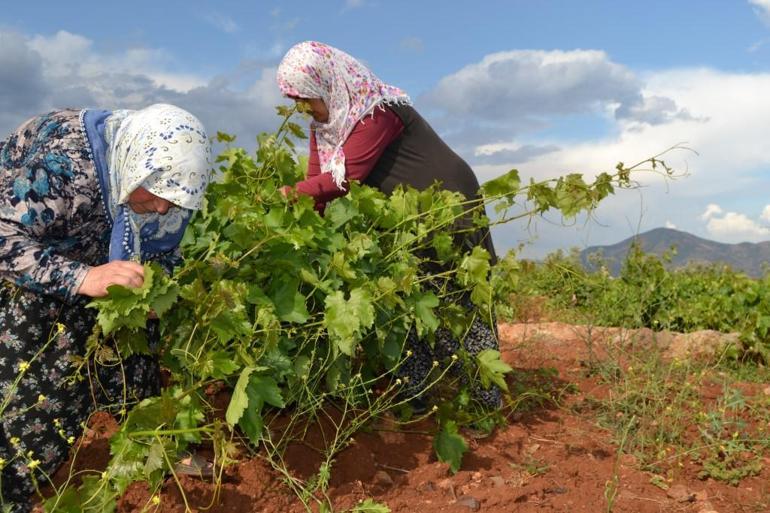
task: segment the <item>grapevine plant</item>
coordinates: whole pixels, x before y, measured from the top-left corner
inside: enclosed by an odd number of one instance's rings
[[[268,461],[309,509],[315,502],[322,511],[332,507],[326,493],[335,456],[351,442],[353,435],[385,412],[394,411],[406,422],[436,418],[436,455],[456,472],[467,447],[459,428],[469,423],[487,428],[502,416],[480,410],[472,399],[471,386],[508,388],[504,376],[511,370],[492,349],[473,356],[462,350],[443,361],[436,361],[424,387],[433,409],[410,418],[410,399],[397,369],[413,354],[404,347],[410,331],[430,344],[440,328],[461,339],[477,315],[492,323],[494,304],[505,300],[518,283],[519,267],[512,254],[493,266],[485,248],[463,246],[463,233],[556,209],[568,217],[591,210],[617,187],[633,187],[631,172],[650,164],[669,176],[672,172],[656,157],[630,167],[619,164],[613,174],[601,173],[589,184],[578,174],[523,185],[515,169],[483,185],[479,198],[468,198],[435,185],[423,191],[401,186],[388,196],[373,188],[352,183],[349,194],[330,203],[321,216],[308,196],[284,196],[279,188],[302,179],[307,162],[295,153],[295,141],[307,137],[292,119],[294,109],[278,107],[281,124],[275,133],[259,135],[256,156],[231,145],[235,138],[219,132],[216,139],[228,145],[218,158],[218,180],[210,186],[202,209],[193,219],[182,240],[183,263],[171,277],[154,264],[145,264],[145,285],[137,290],[111,286],[109,296],[91,303],[98,311],[98,324],[90,345],[91,355],[119,359],[150,350],[144,335],[145,318],[153,311],[161,320],[160,359],[171,378],[160,396],[146,399],[124,412],[120,429],[110,440],[111,459],[106,470],[72,476],[45,504],[47,511],[114,511],[117,500],[132,482],[145,481],[153,493],[147,507],[158,503],[157,491],[169,476],[182,488],[173,466],[185,451],[200,445],[213,449],[216,482],[237,453],[246,450]],[[287,469],[282,456],[289,443],[304,437],[312,424],[332,425],[316,475],[302,480]],[[215,414],[209,402],[212,388],[232,391],[224,416]],[[462,308],[460,298],[470,298],[476,309]],[[492,222],[486,215],[488,207],[497,214]]]
[[[726,347],[725,355],[736,364],[752,363],[762,365],[770,364],[770,273],[760,278],[753,278],[722,264],[703,264],[693,263],[681,268],[671,268],[670,261],[677,248],[672,248],[664,255],[646,254],[636,242],[630,248],[617,277],[609,275],[607,263],[598,258],[591,258],[597,270],[586,270],[577,254],[554,253],[540,263],[522,263],[528,275],[527,284],[516,291],[520,298],[545,297],[553,316],[560,317],[562,311],[566,321],[632,328],[646,328],[686,333],[701,330],[713,330],[727,333],[734,332],[740,335],[739,341]]]

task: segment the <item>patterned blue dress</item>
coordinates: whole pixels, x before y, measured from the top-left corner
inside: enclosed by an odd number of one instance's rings
[[[159,384],[157,359],[149,356],[136,356],[104,365],[90,360],[77,372],[95,321],[95,311],[84,307],[90,299],[76,294],[89,267],[107,263],[111,225],[103,199],[92,150],[84,124],[84,110],[63,110],[30,119],[0,144],[0,341],[0,504],[12,511],[30,511],[36,488],[42,487],[66,458],[70,447],[82,431],[89,416],[96,408],[131,403],[158,392]]]

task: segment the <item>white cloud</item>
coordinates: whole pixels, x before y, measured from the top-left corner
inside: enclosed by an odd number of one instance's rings
[[[766,222],[770,223],[770,205],[766,205],[763,210],[760,216],[760,219]]]
[[[496,164],[500,164],[513,165],[526,162],[538,156],[553,152],[558,151],[559,147],[552,145],[543,145],[508,143],[502,144],[487,144],[476,146],[471,161],[474,165],[479,164],[483,165]]]
[[[709,235],[724,242],[737,242],[766,240],[770,234],[770,229],[742,213],[734,212],[725,212],[719,205],[711,203],[699,218],[706,222],[706,229]],[[759,219],[766,222],[770,221],[770,205],[766,205]]]
[[[611,112],[618,117],[652,124],[670,121],[683,114],[673,100],[659,95],[643,95],[643,82],[629,69],[612,61],[605,52],[594,50],[552,51],[530,50],[512,50],[487,55],[480,62],[468,65],[456,72],[441,79],[437,86],[420,98],[426,105],[455,118],[471,116],[479,120],[497,122],[520,121],[522,117],[537,117],[592,112]]]
[[[601,209],[603,226],[591,229],[591,238],[575,229],[553,229],[545,225],[531,254],[541,256],[541,249],[600,243],[614,243],[634,233],[629,227],[642,223],[646,229],[658,226],[674,215],[680,220],[679,229],[726,242],[737,242],[765,237],[763,225],[743,222],[742,233],[738,228],[742,220],[737,214],[729,217],[715,211],[704,220],[703,205],[733,203],[736,197],[757,198],[757,191],[770,190],[770,155],[767,151],[766,134],[770,133],[770,73],[733,73],[704,68],[663,70],[646,74],[642,93],[647,97],[658,96],[672,99],[680,109],[697,114],[699,119],[679,117],[653,126],[623,119],[616,120],[606,136],[575,141],[549,137],[545,138],[527,137],[532,144],[557,146],[559,150],[536,156],[518,168],[525,177],[548,178],[576,171],[592,174],[601,171],[612,171],[617,162],[637,162],[677,143],[684,142],[699,153],[676,152],[667,156],[668,163],[690,172],[688,177],[668,183],[653,175],[638,175],[644,187],[638,196],[622,190]],[[482,182],[512,167],[508,162],[474,166]],[[515,233],[522,228],[513,226],[499,231],[498,241],[517,241]],[[761,210],[765,205],[753,202],[742,208]],[[511,133],[505,141],[515,143],[518,135]],[[720,219],[709,226],[702,222],[712,218]]]
[[[730,242],[757,241],[764,240],[770,235],[770,229],[760,225],[755,221],[742,214],[734,212],[727,212],[722,218],[712,217],[707,224],[707,231],[713,236],[723,241]]]
[[[719,205],[715,204],[709,204],[706,209],[704,213],[700,216],[702,220],[706,221],[715,216],[723,213],[723,209]]]
[[[770,0],[749,0],[749,4],[753,5],[755,13],[766,23],[770,23]]]
[[[665,228],[672,229],[676,229],[677,227],[674,223],[669,220],[666,220],[665,225],[664,223]]]
[[[748,190],[766,179],[756,170],[770,166],[770,155],[766,150],[766,134],[770,132],[770,95],[765,94],[770,88],[770,73],[758,74],[724,73],[708,69],[679,69],[659,72],[650,76],[644,90],[647,95],[671,98],[683,108],[701,115],[701,119],[674,119],[658,125],[640,125],[632,121],[619,120],[616,124],[615,131],[606,137],[574,143],[550,139],[539,143],[553,143],[561,147],[560,151],[547,154],[533,161],[528,168],[531,175],[547,177],[568,170],[598,171],[612,169],[619,160],[628,163],[641,160],[677,143],[684,142],[700,154],[678,153],[668,155],[668,163],[689,171],[691,177],[671,183],[672,190],[682,186],[681,194],[689,198],[729,194],[738,190]],[[490,168],[486,171],[493,174],[498,169]]]
[[[275,127],[274,105],[284,102],[274,81],[275,67],[264,64],[243,66],[229,75],[206,77],[174,70],[179,66],[173,56],[163,49],[139,47],[110,52],[101,51],[92,41],[80,35],[62,31],[52,35],[29,36],[0,30],[0,110],[0,138],[28,118],[56,107],[140,108],[159,101],[178,105],[198,115],[211,134],[220,129],[239,136],[242,144],[253,147],[255,134]]]
[[[182,92],[205,85],[207,79],[187,73],[169,73],[168,68],[173,66],[175,60],[165,51],[160,49],[140,48],[130,48],[118,53],[103,53],[94,49],[92,41],[82,36],[64,31],[60,31],[52,36],[37,35],[29,39],[28,47],[39,54],[44,62],[45,74],[49,80],[65,86],[70,82],[88,78],[98,79],[106,74],[118,74],[143,75],[151,79],[159,86]]]
[[[630,131],[638,131],[653,125],[662,125],[680,121],[700,122],[705,118],[698,113],[693,115],[670,96],[648,89],[643,79],[626,67],[611,60],[605,52],[596,50],[549,51],[537,50],[512,50],[492,54],[441,79],[436,86],[418,98],[418,105],[438,131],[455,150],[476,164],[505,164],[503,153],[495,159],[475,159],[471,156],[478,153],[478,145],[498,144],[502,147],[508,144],[522,144],[515,139],[556,126],[565,117],[596,117],[597,122],[613,124],[620,122]],[[533,140],[529,137],[527,143],[532,148],[548,148],[549,152],[564,145],[560,140]],[[527,159],[522,159],[520,154],[507,152],[520,163],[534,156],[532,152],[527,153]]]

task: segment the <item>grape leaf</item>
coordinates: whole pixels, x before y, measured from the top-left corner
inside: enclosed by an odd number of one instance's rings
[[[457,473],[460,467],[464,453],[469,449],[463,437],[459,434],[456,422],[451,420],[446,420],[441,430],[434,439],[434,449],[439,460],[443,462],[449,463],[452,473]]]
[[[246,391],[246,388],[249,382],[249,378],[251,374],[256,369],[253,367],[245,367],[242,371],[237,381],[226,412],[225,418],[230,426],[235,426],[238,422],[243,414],[249,403],[249,398]]]
[[[494,383],[504,390],[509,390],[505,381],[505,374],[512,372],[512,368],[500,359],[500,352],[493,349],[486,349],[477,354],[476,358],[478,365],[482,384],[485,388],[489,388],[490,384]]]
[[[273,301],[275,305],[275,313],[282,321],[298,323],[304,323],[309,317],[304,295],[298,291],[299,284],[298,280],[282,280],[273,295]]]
[[[414,295],[410,298],[410,302],[413,306],[417,321],[417,331],[419,336],[423,336],[427,330],[429,333],[435,332],[439,325],[439,320],[434,313],[434,309],[439,306],[439,298],[432,292],[427,292]]]
[[[370,498],[369,498],[359,503],[357,506],[356,506],[350,510],[350,513],[390,513],[391,509],[387,506],[378,502],[377,502]]]
[[[324,321],[331,339],[335,342],[336,347],[344,354],[351,356],[361,334],[361,330],[370,328],[374,321],[374,310],[369,293],[365,289],[357,288],[351,291],[349,300],[345,300],[343,293],[339,290],[327,297],[325,303],[326,304]]]

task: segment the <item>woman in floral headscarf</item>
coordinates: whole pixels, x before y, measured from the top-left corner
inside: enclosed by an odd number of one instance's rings
[[[85,307],[91,297],[104,296],[112,283],[135,288],[143,284],[143,267],[138,261],[155,259],[171,269],[178,257],[177,248],[193,210],[199,209],[210,175],[210,145],[202,124],[194,116],[174,106],[159,104],[137,111],[61,110],[28,120],[0,144],[0,279],[0,439],[0,503],[14,511],[29,511],[32,492],[60,465],[96,404],[132,403],[159,391],[157,360],[144,355],[124,359],[119,367],[104,368],[90,361],[90,380],[71,380],[95,321],[94,311]]]
[[[451,150],[411,105],[409,97],[399,88],[383,83],[366,67],[345,52],[319,42],[303,42],[292,47],[282,60],[277,71],[278,85],[285,96],[306,104],[311,111],[310,150],[307,178],[295,185],[294,191],[314,197],[320,211],[328,201],[346,194],[349,180],[357,180],[390,194],[401,183],[422,190],[438,181],[444,189],[459,192],[469,199],[478,198],[479,184],[472,170],[464,160]],[[477,315],[465,339],[459,342],[445,329],[438,330],[434,350],[411,334],[407,344],[414,356],[407,359],[400,369],[401,375],[409,377],[404,394],[410,396],[419,396],[434,360],[451,355],[462,346],[473,356],[485,349],[497,349],[496,325],[483,321],[481,315]],[[490,234],[487,229],[479,229],[463,238],[464,251],[480,244],[488,251],[493,263],[496,258]],[[485,407],[490,408],[500,405],[500,390],[494,385],[489,390],[476,386],[473,396]],[[461,301],[466,308],[474,309],[468,297]],[[284,187],[283,194],[289,194],[291,187]]]

